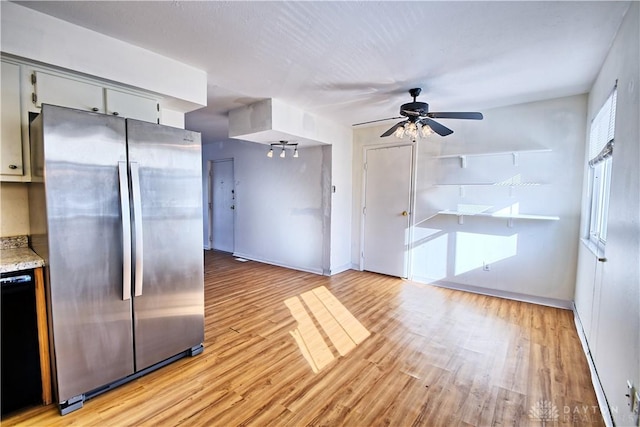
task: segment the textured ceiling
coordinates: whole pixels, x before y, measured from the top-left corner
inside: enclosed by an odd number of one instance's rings
[[[433,111],[476,110],[587,92],[594,80],[630,2],[595,1],[547,2],[462,2],[339,2],[317,1],[283,2],[146,1],[140,2],[30,1],[19,4],[142,47],[208,71],[208,108],[188,114],[187,127],[203,132],[206,141],[226,139],[228,110],[266,98],[278,98],[291,105],[347,125],[360,122],[396,116],[401,103],[410,101],[407,90],[412,87],[423,87],[421,101],[428,102]]]

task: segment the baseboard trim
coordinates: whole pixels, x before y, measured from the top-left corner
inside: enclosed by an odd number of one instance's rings
[[[328,275],[332,276],[346,271],[349,270],[353,269],[352,264],[350,263],[348,263],[341,266],[334,268],[336,269],[331,269]]]
[[[497,297],[547,306],[569,310],[572,310],[573,305],[572,301],[553,298],[535,296],[500,290],[486,288],[438,280],[436,281],[432,281],[428,279],[419,277],[415,277],[411,280],[419,282],[450,289]]]
[[[234,252],[233,256],[267,264],[300,271],[321,275],[323,275],[323,268],[308,268],[296,266],[276,261],[253,256],[248,254],[244,254],[239,252]]]
[[[572,309],[574,316],[574,321],[577,333],[579,338],[586,358],[589,366],[592,384],[594,388],[600,411],[607,427],[614,427],[614,423],[608,404],[604,390],[602,386],[596,369],[582,324],[574,302],[572,305]]]

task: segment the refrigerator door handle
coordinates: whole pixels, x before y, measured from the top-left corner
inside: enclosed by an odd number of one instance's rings
[[[143,288],[143,239],[142,220],[141,197],[139,171],[139,164],[136,162],[130,162],[131,174],[132,192],[133,210],[135,234],[135,260],[134,295],[137,296],[141,296]]]
[[[121,210],[122,218],[122,224],[123,262],[122,301],[131,300],[131,295],[132,240],[130,214],[129,191],[127,169],[127,163],[124,161],[119,161],[118,164]]]

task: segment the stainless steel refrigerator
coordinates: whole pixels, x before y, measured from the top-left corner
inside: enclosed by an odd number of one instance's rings
[[[49,329],[52,343],[52,371],[57,400],[62,414],[81,408],[86,399],[167,364],[183,356],[201,353],[204,339],[204,325],[202,183],[200,134],[150,123],[43,104],[41,112],[30,126],[32,150],[33,181],[29,187],[32,248],[46,260]]]

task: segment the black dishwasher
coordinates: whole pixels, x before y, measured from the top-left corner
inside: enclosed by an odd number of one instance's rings
[[[40,374],[40,365],[36,315],[35,288],[33,270],[25,270],[16,272],[0,274],[1,301],[1,415],[32,405],[42,402],[42,386]]]

